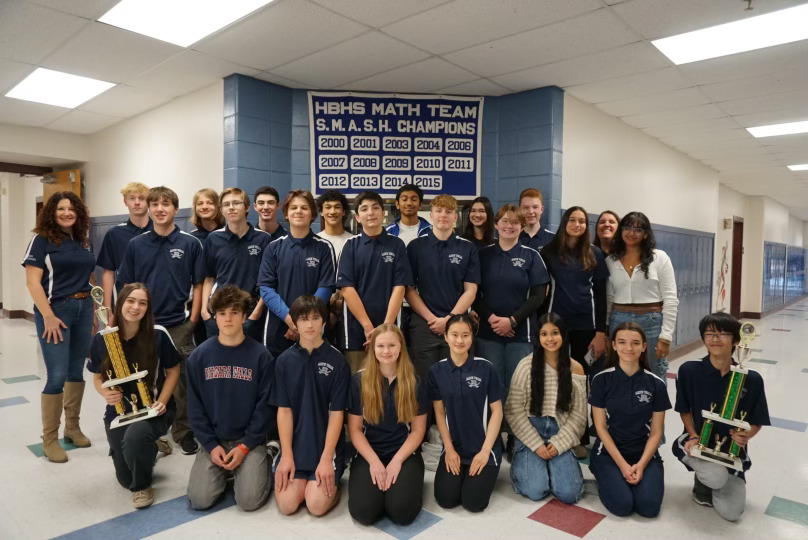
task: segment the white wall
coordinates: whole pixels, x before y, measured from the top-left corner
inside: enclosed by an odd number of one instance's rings
[[[190,207],[193,194],[201,188],[209,187],[219,191],[223,188],[223,81],[178,99],[92,135],[89,140],[90,158],[85,168],[86,201],[93,216],[121,214],[126,212],[119,192],[122,186],[131,181],[139,181],[151,187],[165,185],[177,192],[181,208]]]
[[[789,215],[788,232],[788,245],[790,246],[803,247],[804,243],[804,232],[803,230],[804,222],[796,217]]]
[[[30,156],[63,162],[83,162],[89,159],[89,138],[82,135],[60,132],[40,128],[16,126],[0,124],[0,152],[18,154],[23,157]],[[33,161],[26,159],[26,163],[38,164],[42,159],[37,159]]]
[[[642,210],[655,223],[715,233],[718,196],[718,173],[615,118],[607,115],[567,94],[564,101],[563,170],[562,208],[579,204],[594,214],[608,208],[622,215],[634,210]]]
[[[732,288],[732,254],[733,250],[732,229],[724,229],[724,219],[732,221],[733,217],[739,217],[746,220],[746,196],[734,190],[723,184],[719,184],[718,212],[716,225],[715,248],[714,281],[713,287],[714,299],[713,308],[717,311],[729,311]],[[721,294],[720,282],[723,277],[725,295]],[[722,276],[722,265],[724,265]],[[749,259],[745,258],[745,262]]]

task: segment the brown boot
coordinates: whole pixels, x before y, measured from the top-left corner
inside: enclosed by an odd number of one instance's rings
[[[58,440],[58,431],[63,408],[63,394],[41,394],[41,412],[43,428],[43,452],[50,462],[61,463],[67,462],[68,458],[66,452],[61,446]]]
[[[81,431],[79,424],[79,419],[82,400],[85,386],[85,382],[66,382],[64,389],[64,402],[65,424],[64,437],[67,442],[71,442],[75,447],[87,447],[91,446],[91,442]]]

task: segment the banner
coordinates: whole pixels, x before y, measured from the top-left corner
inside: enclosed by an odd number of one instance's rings
[[[350,196],[369,189],[391,199],[402,185],[415,184],[423,190],[425,198],[446,193],[460,199],[472,199],[479,195],[483,98],[452,96],[309,91],[309,102],[312,193],[316,195],[332,188]]]

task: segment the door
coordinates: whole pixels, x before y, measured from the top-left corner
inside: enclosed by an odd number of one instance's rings
[[[43,194],[44,201],[47,202],[54,193],[62,191],[71,191],[81,198],[81,179],[79,170],[68,170],[48,173],[43,176],[44,189]]]
[[[743,251],[743,218],[734,217],[733,221],[732,244],[731,267],[730,314],[739,318],[741,310],[742,267]]]

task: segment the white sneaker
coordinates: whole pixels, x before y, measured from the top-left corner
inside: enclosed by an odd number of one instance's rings
[[[149,487],[145,489],[137,491],[133,493],[132,498],[134,508],[138,509],[147,507],[153,504],[154,499],[153,488]]]

